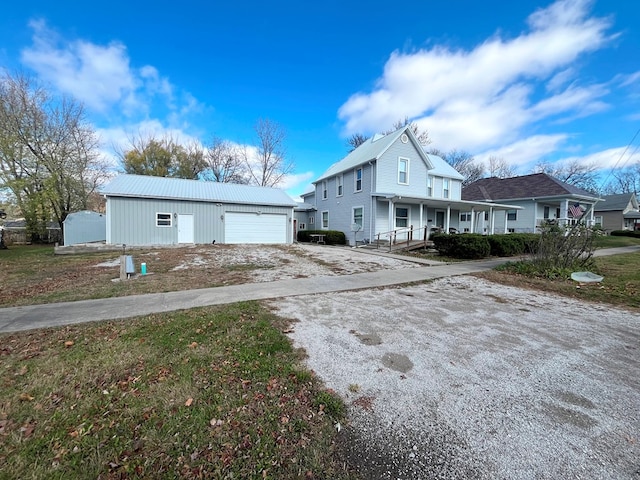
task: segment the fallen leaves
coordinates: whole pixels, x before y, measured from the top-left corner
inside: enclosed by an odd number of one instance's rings
[[[65,348],[69,348],[74,345],[75,342],[71,340],[67,340],[69,341],[65,341],[64,344]]]
[[[189,397],[185,402],[184,406],[190,407],[193,403],[193,398]]]

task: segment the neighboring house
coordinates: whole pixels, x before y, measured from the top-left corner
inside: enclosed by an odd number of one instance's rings
[[[635,193],[627,193],[613,195],[603,196],[604,203],[597,203],[595,209],[595,219],[596,223],[600,224],[604,230],[608,231],[619,230],[633,230],[640,229],[640,211],[638,202]]]
[[[411,226],[420,232],[437,230],[448,232],[459,228],[460,212],[473,212],[468,215],[475,218],[470,223],[468,231],[494,233],[495,213],[510,207],[489,202],[461,201],[462,175],[438,156],[427,154],[408,126],[386,135],[375,135],[332,166],[314,182],[315,190],[302,196],[304,202],[315,207],[304,212],[314,221],[316,230],[326,229],[343,231],[350,243],[374,241],[379,238],[405,239]]]
[[[84,243],[99,242],[106,242],[106,215],[101,213],[89,211],[80,211],[69,214],[63,223],[64,227],[64,245],[67,246]]]
[[[586,220],[589,225],[595,224],[593,206],[601,199],[596,195],[561,181],[545,173],[533,174],[502,179],[493,177],[480,179],[470,184],[463,189],[462,198],[466,200],[496,202],[513,205],[504,219],[498,219],[496,229],[506,228],[507,232],[537,232],[539,226],[546,222],[553,221],[562,224],[573,224],[579,220]],[[515,208],[520,206],[521,210]]]
[[[27,233],[27,223],[25,219],[16,219],[14,220],[8,220],[4,222],[4,241],[8,244],[30,244],[32,241],[32,235]],[[62,238],[60,226],[57,222],[48,222],[45,231],[41,234],[37,240],[44,243],[53,243],[60,242]]]
[[[106,244],[142,245],[240,243],[286,244],[293,242],[293,218],[295,202],[281,189],[224,183],[135,175],[120,175],[102,189],[106,202]]]

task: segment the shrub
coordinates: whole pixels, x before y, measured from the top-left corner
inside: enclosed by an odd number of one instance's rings
[[[636,238],[640,238],[640,231],[628,230],[617,230],[610,232],[611,237],[612,236],[624,236]]]
[[[489,256],[491,249],[487,236],[476,234],[450,235],[449,234],[437,234],[431,237],[435,247],[441,255],[464,259],[474,259],[483,258]]]
[[[527,254],[535,252],[539,241],[539,237],[537,234],[529,233],[523,233],[519,234],[513,233],[511,234],[492,235],[487,237],[491,248],[490,255],[495,256],[504,257]]]
[[[329,230],[300,230],[297,235],[297,240],[300,242],[310,242],[310,235],[315,234],[320,234],[325,235],[325,244],[330,245],[346,245],[346,237],[343,231]]]

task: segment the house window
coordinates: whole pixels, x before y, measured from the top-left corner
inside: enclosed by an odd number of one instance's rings
[[[433,177],[429,176],[427,179],[427,196],[432,197],[433,195],[433,185],[434,181]]]
[[[405,184],[405,185],[409,184],[409,159],[404,158],[400,157],[398,161],[398,183],[401,184]]]
[[[543,210],[543,218],[545,219],[549,219],[550,209],[550,207],[549,206],[545,206]]]
[[[315,217],[313,216],[309,216],[309,218],[308,222],[310,225],[314,225],[315,221]]]
[[[329,212],[327,211],[323,211],[322,214],[322,228],[324,229],[328,229],[329,227]]]
[[[450,186],[450,181],[448,178],[444,178],[443,181],[443,198],[449,198]]]
[[[172,214],[170,213],[156,213],[156,226],[159,227],[171,227],[172,225]]]
[[[322,184],[322,198],[323,200],[327,199],[328,196],[327,181],[323,181]]]
[[[485,221],[489,221],[489,212],[484,212],[484,219]]]
[[[395,211],[396,215],[395,216],[395,226],[398,228],[404,228],[408,227],[409,223],[409,209],[405,207],[397,207]]]
[[[363,172],[362,168],[357,168],[355,171],[355,181],[354,192],[358,192],[362,191],[362,178]]]
[[[460,221],[463,222],[470,222],[471,220],[471,212],[464,212],[460,214]]]
[[[508,210],[507,213],[507,220],[510,221],[516,221],[517,219],[517,210],[513,209],[515,210]]]
[[[353,224],[357,224],[361,229],[363,226],[363,207],[354,207],[353,210],[352,222]]]
[[[508,228],[508,233],[515,233],[515,228]]]
[[[304,230],[306,229],[306,225],[304,223],[300,223],[299,226],[299,230]]]
[[[341,174],[337,176],[336,177],[336,196],[338,196],[338,197],[343,195],[343,175]]]

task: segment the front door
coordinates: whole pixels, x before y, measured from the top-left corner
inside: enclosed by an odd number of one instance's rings
[[[193,214],[178,214],[178,243],[194,243],[194,223]]]
[[[398,231],[396,237],[396,241],[402,241],[407,239],[408,235],[408,229],[410,226],[410,206],[396,206],[395,209],[394,229]]]
[[[436,211],[436,227],[440,228],[443,232],[444,231],[445,221],[445,212],[443,211]]]

